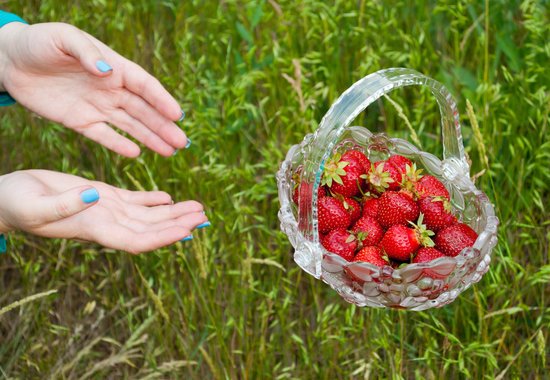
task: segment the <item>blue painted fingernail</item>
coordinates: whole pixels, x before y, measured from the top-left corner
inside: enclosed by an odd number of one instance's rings
[[[182,110],[182,114],[180,118],[179,117],[178,122],[180,122],[184,120],[186,115],[185,113],[186,112]]]
[[[80,195],[82,201],[87,204],[92,203],[98,200],[99,199],[99,195],[98,191],[94,188],[90,188],[82,192]]]
[[[180,150],[176,149],[173,153],[172,156],[175,156],[178,152]]]
[[[193,239],[193,235],[188,235],[190,236],[187,236],[180,240],[182,242],[188,241]]]
[[[201,224],[196,227],[197,229],[201,229],[206,227],[210,227],[211,225],[212,224],[208,221],[205,222]]]
[[[187,139],[187,142],[185,147],[186,149],[190,147],[191,143],[191,140],[189,139]]]
[[[0,234],[0,254],[5,253],[7,250],[7,246],[5,238],[6,237],[2,234]]]
[[[102,60],[98,60],[96,63],[96,65],[97,69],[103,73],[107,72],[112,70],[112,67],[104,61]]]

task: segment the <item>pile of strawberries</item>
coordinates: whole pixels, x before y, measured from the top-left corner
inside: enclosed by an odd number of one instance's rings
[[[329,251],[339,255],[348,261],[365,261],[380,267],[389,265],[395,268],[407,263],[422,263],[446,256],[457,256],[464,248],[473,246],[478,234],[467,225],[458,221],[451,208],[449,192],[438,179],[417,169],[416,164],[404,156],[394,155],[383,161],[372,162],[361,150],[354,148],[334,155],[325,166],[318,194],[318,229],[322,245]],[[297,205],[300,191],[310,191],[311,187],[296,183],[292,199]]]

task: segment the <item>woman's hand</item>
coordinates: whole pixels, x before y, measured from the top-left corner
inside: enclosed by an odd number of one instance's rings
[[[156,79],[136,64],[126,59],[95,38],[73,26],[61,23],[49,23],[29,25],[13,21],[0,29],[0,91],[5,90],[21,104],[39,115],[64,125],[124,156],[137,157],[141,151],[135,143],[115,131],[112,126],[119,128],[163,156],[170,156],[178,149],[186,147],[188,141],[185,134],[174,122],[183,117],[182,110],[176,101]]]
[[[173,204],[170,195],[164,192],[156,191],[147,192],[119,189],[101,182],[91,181],[71,175],[45,170],[28,170],[11,173],[0,177],[0,233],[16,230],[21,230],[44,237],[57,238],[79,239],[98,243],[105,247],[121,250],[135,254],[149,251],[172,244],[189,236],[196,227],[205,227],[209,225],[201,204],[194,201],[181,202]]]

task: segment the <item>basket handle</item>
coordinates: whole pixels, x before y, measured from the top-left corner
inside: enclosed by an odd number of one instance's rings
[[[469,166],[465,158],[463,143],[457,106],[452,96],[442,84],[414,70],[405,68],[389,68],[371,74],[356,82],[337,99],[323,118],[318,129],[315,133],[306,155],[305,165],[302,174],[302,181],[313,183],[312,196],[311,202],[303,202],[306,206],[299,209],[299,217],[304,235],[309,237],[315,245],[319,240],[317,228],[317,191],[326,160],[330,157],[333,148],[346,127],[363,111],[372,103],[384,95],[398,88],[414,85],[427,86],[435,97],[440,109],[442,130],[443,154],[443,172],[451,172],[464,174],[469,176]],[[452,170],[444,170],[446,166]]]

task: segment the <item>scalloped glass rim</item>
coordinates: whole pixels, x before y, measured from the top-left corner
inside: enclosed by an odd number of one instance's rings
[[[427,263],[409,264],[401,268],[394,268],[387,266],[380,268],[369,263],[359,262],[349,262],[338,255],[327,251],[320,243],[309,240],[301,233],[291,199],[293,161],[302,144],[308,144],[311,140],[310,136],[306,136],[301,144],[293,146],[277,174],[281,207],[279,214],[282,228],[295,248],[295,260],[302,269],[328,284],[349,302],[361,306],[406,308],[412,310],[422,310],[433,307],[440,307],[451,302],[472,284],[478,282],[488,269],[492,249],[496,243],[496,230],[499,222],[495,216],[493,207],[486,195],[476,188],[470,180],[454,176],[452,181],[444,177],[443,162],[430,153],[421,151],[408,141],[396,138],[386,139],[394,146],[390,154],[403,154],[421,161],[425,165],[428,172],[444,180],[446,186],[451,188],[454,207],[464,208],[464,195],[470,195],[479,203],[477,209],[483,216],[468,221],[480,235],[472,248],[466,248],[455,257],[445,257]],[[338,273],[349,275],[349,271],[353,272],[354,268],[361,268],[371,272],[371,277],[392,279],[388,284],[388,292],[392,291],[391,286],[408,273],[416,271],[424,272],[437,271],[442,262],[453,267],[443,279],[456,274],[454,281],[455,286],[440,292],[436,298],[430,299],[423,296],[397,295],[393,294],[393,300],[385,299],[385,295],[369,296],[358,290],[356,285],[347,285]],[[364,127],[349,127],[345,130],[357,145],[366,144],[375,136]],[[315,270],[305,256],[304,251],[311,253],[316,252],[322,256],[320,276],[316,276]],[[410,282],[404,285],[415,285],[417,281],[421,280],[427,276],[420,274]],[[455,200],[457,196],[459,199],[458,206]]]

